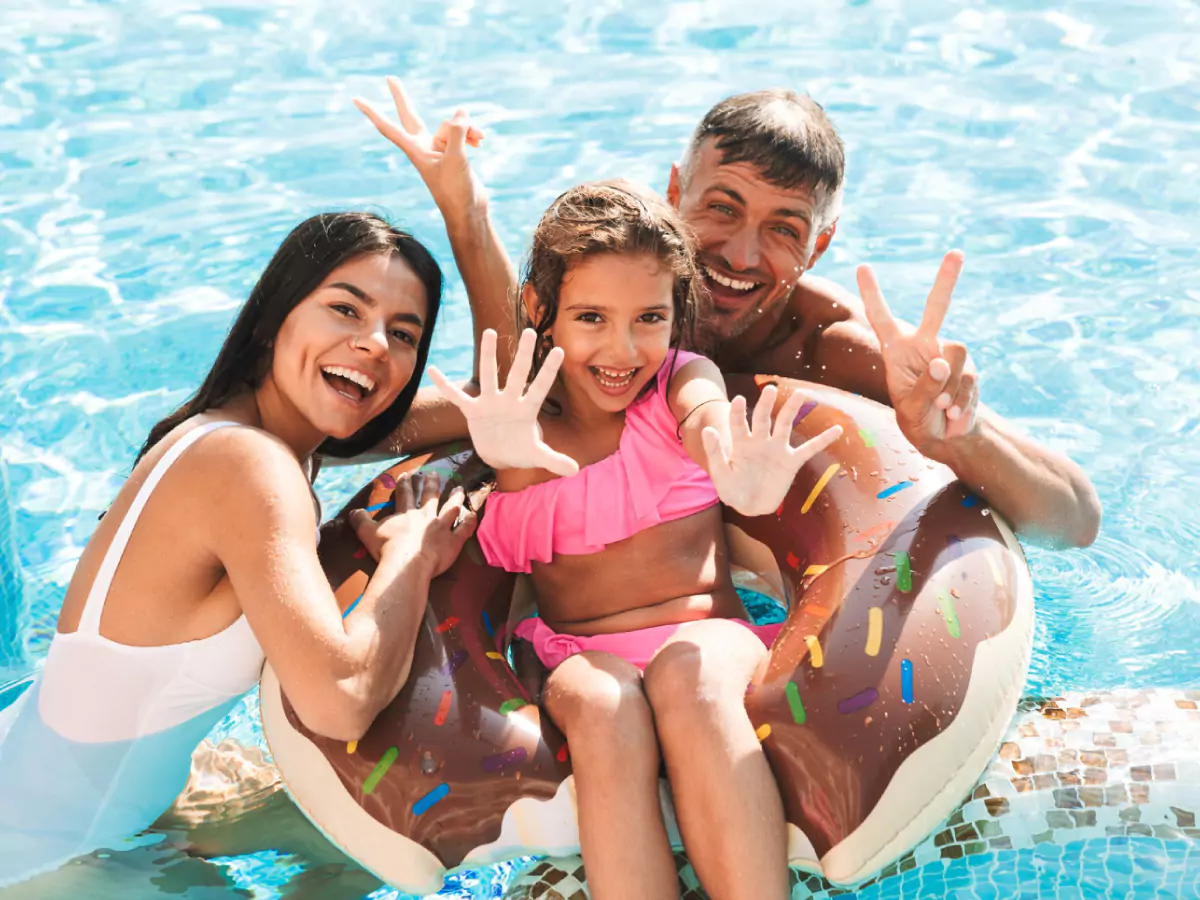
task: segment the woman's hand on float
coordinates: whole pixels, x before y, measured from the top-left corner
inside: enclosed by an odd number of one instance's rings
[[[975,428],[979,401],[978,375],[964,344],[940,339],[938,333],[947,313],[963,262],[963,253],[951,250],[944,258],[933,286],[928,296],[920,326],[913,331],[895,320],[869,265],[861,265],[857,271],[858,284],[869,322],[880,342],[888,392],[901,430],[911,443],[926,456],[938,460],[945,443],[970,435]]]
[[[438,506],[441,484],[437,472],[416,473],[406,473],[398,478],[393,494],[395,513],[376,521],[363,509],[354,510],[350,515],[350,523],[366,549],[381,566],[394,563],[402,567],[415,560],[428,563],[430,578],[441,575],[457,558],[465,542],[475,531],[476,515],[464,506],[465,496],[461,488],[455,488],[439,511]]]
[[[769,384],[762,392],[754,410],[752,423],[747,423],[745,398],[739,395],[730,402],[728,435],[711,426],[705,428],[702,437],[709,462],[708,470],[722,502],[747,516],[762,515],[776,511],[786,496],[800,468],[815,455],[826,448],[842,435],[842,427],[833,426],[798,447],[791,447],[790,434],[805,398],[798,390],[791,394],[772,423],[771,412],[775,404],[777,389]]]
[[[538,415],[562,363],[563,351],[559,348],[552,349],[533,382],[525,388],[532,365],[537,334],[531,329],[523,331],[504,389],[499,388],[496,355],[497,333],[489,328],[481,337],[479,370],[480,376],[480,395],[473,398],[448,381],[435,366],[428,366],[429,375],[444,396],[457,406],[466,418],[475,451],[489,465],[496,469],[523,469],[540,468],[564,477],[575,475],[579,465],[571,458],[550,448],[544,441]]]
[[[431,133],[411,104],[399,79],[388,76],[387,84],[393,98],[399,121],[393,122],[366,100],[357,97],[352,101],[371,121],[381,134],[403,151],[422,178],[442,213],[465,209],[480,201],[484,195],[482,184],[472,170],[466,152],[466,145],[477,147],[485,135],[470,124],[468,113],[461,109],[456,110],[450,119],[443,121],[436,132]]]

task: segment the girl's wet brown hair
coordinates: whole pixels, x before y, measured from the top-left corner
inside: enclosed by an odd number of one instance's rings
[[[650,254],[673,273],[673,321],[670,345],[673,350],[694,349],[696,315],[702,296],[691,231],[676,210],[648,188],[620,179],[582,184],[563,193],[543,215],[533,235],[532,247],[522,278],[522,297],[526,286],[533,288],[537,304],[531,314],[520,296],[517,300],[518,331],[532,327],[538,335],[534,369],[539,368],[552,346],[548,332],[556,320],[562,283],[571,266],[599,254]]]

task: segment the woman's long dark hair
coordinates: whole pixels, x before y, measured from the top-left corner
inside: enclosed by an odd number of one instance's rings
[[[300,223],[282,242],[243,306],[202,385],[189,400],[153,427],[137,457],[139,461],[157,442],[183,421],[227,402],[238,393],[260,386],[272,363],[274,341],[285,319],[302,300],[309,296],[336,267],[358,256],[381,253],[399,256],[409,264],[424,287],[428,309],[412,376],[393,404],[348,439],[326,438],[317,452],[338,457],[351,457],[371,449],[398,426],[411,406],[426,365],[442,292],[442,272],[429,251],[412,236],[375,215],[362,212],[335,212],[316,215]]]

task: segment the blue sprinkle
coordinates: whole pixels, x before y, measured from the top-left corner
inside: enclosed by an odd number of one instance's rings
[[[901,663],[902,698],[904,703],[909,704],[913,703],[913,666],[911,660],[905,659]]]
[[[494,638],[495,634],[494,628],[490,619],[490,618],[485,610],[482,614],[483,621],[488,634]]]
[[[391,505],[393,501],[389,500],[388,501],[363,508],[365,512],[372,512],[380,510]]]
[[[448,784],[442,783],[413,804],[412,811],[414,815],[421,815],[447,795],[450,789]]]
[[[899,492],[900,491],[912,486],[913,482],[907,480],[898,483],[877,494],[877,499],[886,499]]]
[[[347,617],[359,603],[364,595],[365,594],[360,594],[347,608],[342,614],[343,619]]]
[[[962,500],[961,505],[966,508],[972,508],[979,504],[980,498],[973,494],[969,494]]]
[[[464,650],[458,650],[453,653],[447,662],[442,667],[443,674],[452,675],[468,658],[468,653]]]

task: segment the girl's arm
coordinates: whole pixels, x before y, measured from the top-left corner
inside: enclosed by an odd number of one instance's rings
[[[313,731],[340,740],[358,740],[382,708],[393,699],[408,677],[416,636],[428,596],[430,581],[451,564],[474,527],[473,515],[462,510],[461,496],[454,496],[437,512],[437,476],[425,477],[418,503],[406,478],[396,488],[396,515],[376,524],[364,513],[351,522],[380,562],[353,614],[343,619],[317,556],[314,536],[317,524],[306,480],[291,450],[270,435],[249,428],[223,429],[196,448],[203,481],[213,486],[207,532],[251,627],[301,720]],[[465,521],[455,530],[452,525],[461,512]]]
[[[379,443],[369,450],[352,458],[323,457],[323,465],[330,466],[353,465],[382,462],[426,451],[440,444],[468,438],[469,433],[466,419],[457,407],[443,396],[437,388],[427,387],[419,389],[409,411],[399,426]],[[464,393],[474,397],[478,392],[478,385],[472,382],[459,384]]]
[[[679,425],[679,435],[689,456],[709,474],[722,502],[749,517],[773,512],[785,498],[801,466],[840,437],[843,429],[836,425],[798,447],[791,447],[790,435],[805,396],[794,390],[772,421],[777,391],[773,385],[763,389],[754,410],[752,423],[747,423],[746,400],[740,396],[728,400],[722,375],[712,361],[702,358],[689,361],[677,371],[668,388],[667,402]]]

